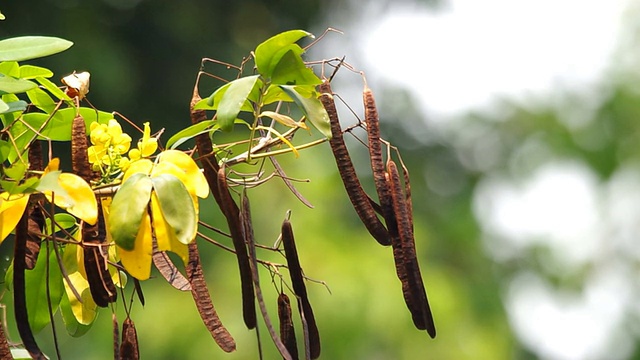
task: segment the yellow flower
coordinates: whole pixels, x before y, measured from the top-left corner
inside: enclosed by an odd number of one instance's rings
[[[148,157],[152,155],[156,151],[158,146],[156,138],[150,138],[150,129],[149,122],[145,122],[144,125],[143,137],[138,143],[138,148],[141,153],[141,157]]]

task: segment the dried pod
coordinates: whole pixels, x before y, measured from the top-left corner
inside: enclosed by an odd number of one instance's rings
[[[191,287],[191,292],[200,315],[205,325],[220,348],[226,352],[233,352],[236,348],[236,343],[231,335],[223,325],[213,305],[203,273],[199,253],[196,242],[193,242],[188,245],[189,249],[189,260],[186,269],[187,276]]]
[[[345,143],[339,121],[336,107],[333,98],[329,81],[324,81],[318,88],[322,94],[320,99],[329,117],[330,121],[332,136],[330,140],[330,144],[340,175],[348,196],[356,212],[367,229],[374,238],[382,245],[389,245],[390,241],[389,234],[377,215],[373,205],[361,185],[350,157]]]
[[[112,312],[113,339],[114,359],[116,360],[120,360],[120,339],[119,326],[116,314]]]
[[[285,293],[280,293],[277,301],[278,307],[278,313],[280,324],[280,337],[292,358],[292,359],[298,360],[298,353],[296,337],[293,323],[291,306],[289,298]]]
[[[396,164],[390,160],[387,163],[387,176],[390,189],[392,194],[393,204],[399,231],[400,247],[402,254],[401,259],[396,259],[397,264],[399,260],[404,268],[404,279],[401,278],[406,303],[412,315],[413,322],[418,329],[426,330],[433,339],[436,335],[436,330],[421,275],[416,254],[415,243],[412,226],[411,215],[409,212],[403,187],[400,181],[399,173]]]
[[[281,235],[286,257],[292,285],[295,293],[300,300],[299,307],[303,321],[303,325],[306,321],[308,333],[309,352],[311,359],[315,359],[319,357],[321,348],[319,333],[313,312],[308,298],[302,270],[297,253],[292,227],[290,221],[285,219],[283,222]]]
[[[273,326],[264,301],[259,280],[258,266],[255,248],[255,239],[251,219],[250,208],[248,196],[244,192],[242,200],[242,206],[240,216],[241,222],[243,225],[244,236],[247,243],[251,267],[253,283],[256,296],[262,316],[270,336],[282,356],[286,360],[292,360],[292,358],[283,342],[278,336]]]
[[[96,305],[103,307],[107,307],[109,303],[117,301],[117,292],[110,273],[108,269],[108,245],[106,237],[106,229],[104,215],[100,203],[98,203],[98,220],[94,226],[83,222],[82,231],[82,238],[84,257],[84,265],[91,293]]]
[[[88,182],[92,180],[93,174],[94,176],[88,157],[88,148],[89,146],[87,137],[85,121],[82,115],[78,114],[74,119],[72,124],[71,145],[71,149],[72,171],[83,179]]]
[[[134,322],[128,316],[123,323],[122,335],[122,339],[119,352],[121,360],[138,360],[140,356],[139,355],[139,351],[137,333]]]
[[[17,225],[15,231],[15,243],[14,254],[13,277],[14,310],[16,323],[20,337],[26,349],[33,359],[40,360],[47,359],[38,346],[35,339],[29,324],[26,304],[25,277],[25,251],[28,232],[28,216],[25,211]]]
[[[27,207],[28,221],[28,233],[25,248],[25,263],[26,269],[32,270],[31,269],[35,268],[36,262],[40,249],[41,243],[41,239],[40,235],[45,225],[45,217],[40,204],[40,201],[33,201],[33,197]],[[39,196],[33,194],[34,198]]]
[[[382,155],[382,150],[379,125],[379,118],[377,109],[372,91],[367,86],[363,93],[363,98],[365,110],[365,120],[367,127],[367,132],[370,158],[374,181],[382,212],[392,243],[395,236],[397,239],[397,226],[394,214],[391,193],[385,177],[385,168]]]
[[[250,330],[256,327],[256,312],[254,302],[255,297],[250,264],[243,229],[240,220],[239,209],[231,196],[226,179],[224,168],[220,168],[218,172],[218,187],[221,203],[221,209],[227,220],[232,240],[238,261],[241,282],[241,286],[243,309],[243,317],[246,325]]]
[[[157,245],[154,241],[154,252],[152,256],[153,263],[160,273],[171,286],[180,291],[191,291],[192,289],[187,278],[181,273],[168,255],[163,251],[157,251]]]
[[[4,331],[4,326],[0,326],[0,359],[4,360],[7,359],[13,359],[6,335]]]

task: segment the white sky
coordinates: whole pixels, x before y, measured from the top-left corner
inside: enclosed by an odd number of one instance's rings
[[[349,20],[354,29],[342,28],[350,36],[362,36],[353,42],[358,45],[361,55],[359,67],[366,69],[369,80],[388,83],[407,88],[429,119],[443,126],[471,109],[490,109],[501,96],[522,102],[534,99],[549,99],[565,90],[580,92],[606,81],[619,40],[621,19],[628,2],[624,0],[455,0],[436,13],[420,7],[393,3],[383,5],[371,0],[368,9],[359,11],[360,16]],[[606,241],[610,248],[623,247],[636,248],[637,225],[633,225],[633,237],[623,226],[637,223],[639,207],[630,205],[619,194],[629,193],[625,175],[617,176],[608,184],[599,184],[586,165],[569,162],[544,165],[523,183],[516,184],[509,178],[489,178],[477,189],[475,202],[476,212],[488,236],[487,249],[496,261],[515,256],[528,247],[542,243],[550,248],[556,263],[563,270],[597,259]],[[570,359],[624,358],[632,349],[630,337],[616,332],[633,297],[624,288],[629,272],[621,266],[602,269],[587,276],[582,293],[566,294],[560,293],[532,272],[523,269],[508,285],[505,300],[512,327],[523,343],[543,358]],[[623,215],[618,219],[610,212]],[[358,9],[366,9],[359,1]]]

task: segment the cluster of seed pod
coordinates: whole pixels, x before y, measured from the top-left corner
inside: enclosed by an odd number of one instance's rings
[[[326,79],[319,87],[322,102],[329,116],[333,136],[330,143],[345,189],[357,214],[372,236],[382,245],[392,247],[397,275],[401,282],[404,298],[416,328],[427,331],[432,338],[436,336],[436,330],[417,260],[414,236],[410,184],[408,172],[403,166],[404,187],[396,164],[389,156],[385,164],[382,153],[382,141],[380,136],[379,117],[372,90],[365,86],[363,96],[369,153],[375,186],[379,200],[379,204],[374,203],[364,190],[356,173],[344,140],[330,82]],[[378,216],[377,212],[381,213],[384,225]]]

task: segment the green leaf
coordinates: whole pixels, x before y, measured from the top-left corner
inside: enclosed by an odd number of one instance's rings
[[[4,113],[9,111],[7,110],[10,110],[10,106],[6,103],[4,101],[0,100],[0,113]]]
[[[38,87],[30,90],[26,92],[27,95],[32,104],[41,110],[48,114],[50,114],[56,107],[56,103],[51,97],[48,93]]]
[[[9,76],[16,78],[20,77],[19,74],[20,76],[19,64],[15,61],[5,61],[0,63],[0,73]]]
[[[43,57],[64,51],[74,44],[69,41],[55,37],[35,36],[25,36],[6,39],[0,41],[0,61],[20,61]]]
[[[39,77],[48,78],[53,76],[53,72],[46,68],[30,65],[22,65],[19,69],[19,77],[23,79],[35,79]]]
[[[189,192],[180,179],[173,175],[169,174],[162,174],[152,178],[154,190],[157,196],[163,217],[175,232],[177,239],[184,244],[188,244],[195,238],[198,220],[192,198]]]
[[[296,42],[304,37],[313,36],[311,33],[301,30],[290,30],[274,36],[257,46],[254,53],[255,55],[255,62],[259,73],[266,78],[271,78],[273,71],[283,55],[282,49]],[[300,49],[298,55],[299,55],[304,51],[298,47]]]
[[[262,106],[267,105],[276,102],[280,101],[287,102],[293,102],[293,99],[277,85],[272,84],[268,87],[266,92],[262,100]]]
[[[0,114],[0,118],[2,121],[3,126],[6,127],[13,123],[17,117],[18,117],[22,114],[20,113],[16,114],[12,112],[7,111],[7,112]],[[2,94],[1,99],[11,107],[10,103],[14,102],[21,101],[15,94]]]
[[[49,80],[43,77],[37,77],[35,80],[46,89],[59,100],[72,101],[72,99],[55,84]]]
[[[144,214],[146,213],[153,186],[151,179],[145,174],[141,173],[137,173],[130,176],[121,186],[113,198],[109,214],[109,231],[116,244],[126,250],[130,251],[134,249],[136,236],[140,227]]]
[[[27,142],[36,135],[32,129],[38,129],[42,128],[38,139],[45,140],[47,139],[55,141],[71,141],[72,122],[76,114],[76,108],[66,108],[56,112],[53,116],[42,113],[30,113],[22,115],[22,120],[27,123],[30,127],[25,126],[22,122],[16,122],[10,129],[11,134],[17,139],[20,137]],[[86,129],[90,127],[91,122],[96,121],[100,123],[108,123],[108,120],[114,118],[110,113],[82,107],[78,109],[85,121]]]
[[[327,114],[313,87],[307,86],[300,86],[280,85],[280,88],[286,92],[294,101],[312,125],[326,137],[331,138],[331,132],[329,119]]]
[[[5,93],[12,93],[14,94],[26,92],[26,91],[36,87],[37,86],[34,82],[27,80],[21,79],[17,79],[0,73],[0,92]]]
[[[273,70],[271,81],[273,84],[292,85],[317,85],[322,82],[313,72],[310,68],[306,67],[301,57],[292,49],[288,49],[283,55]]]
[[[4,168],[4,173],[11,179],[16,181],[20,181],[23,179],[27,169],[27,165],[23,162],[22,161],[18,161],[13,164],[9,167],[8,168]]]
[[[56,194],[63,196],[66,198],[70,198],[70,196],[63,187],[59,184],[59,178],[62,171],[56,170],[58,171],[53,171],[49,172],[40,178],[40,182],[36,189],[36,190],[41,192],[50,191]]]
[[[8,158],[10,152],[13,147],[11,143],[7,141],[0,139],[0,163],[4,163]]]
[[[77,223],[76,219],[74,216],[67,213],[56,213],[54,216],[54,220],[57,225],[55,231],[52,231],[50,218],[46,218],[45,221],[46,231],[50,233],[53,232],[57,232],[63,229],[68,230],[74,227]],[[69,271],[69,269],[66,270]]]
[[[50,321],[48,303],[48,298],[50,298],[52,308],[55,313],[62,298],[64,290],[62,277],[55,253],[55,252],[48,241],[40,250],[35,268],[25,272],[25,293],[29,324],[33,332],[36,333],[43,329]],[[49,294],[47,296],[47,284],[48,282]],[[47,265],[48,267],[48,279],[47,276]],[[47,261],[47,254],[49,257]]]
[[[70,336],[75,337],[79,337],[87,333],[87,331],[93,326],[93,322],[88,325],[81,324],[75,317],[72,310],[68,295],[65,292],[60,303],[60,308],[62,317],[67,331]]]
[[[204,133],[207,133],[211,131],[210,127],[214,126],[215,122],[214,120],[206,120],[190,126],[178,132],[171,137],[167,142],[166,147],[173,149],[192,138]]]
[[[21,112],[25,111],[28,105],[29,104],[25,101],[21,100],[7,103],[2,100],[0,100],[0,102],[4,104],[8,107],[6,110],[0,111],[0,114],[3,114],[15,112]]]
[[[250,93],[259,82],[259,75],[254,75],[237,79],[231,82],[227,90],[221,100],[218,108],[217,119],[221,129],[225,131],[231,131],[235,120],[242,109]]]
[[[211,96],[206,99],[199,101],[194,107],[194,109],[199,110],[217,110],[219,107],[222,99],[225,95],[230,86],[231,86],[232,82],[230,82],[218,88]],[[241,111],[245,111],[249,112],[253,111],[253,107],[251,101],[257,102],[259,91],[258,87],[254,87],[254,88],[247,97],[245,101],[242,106]]]

